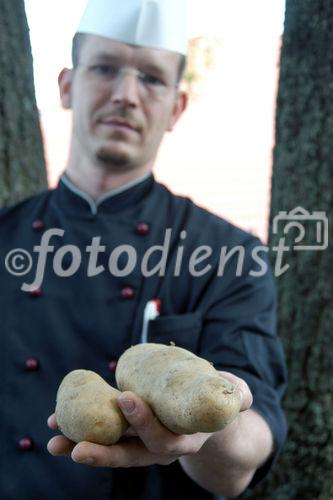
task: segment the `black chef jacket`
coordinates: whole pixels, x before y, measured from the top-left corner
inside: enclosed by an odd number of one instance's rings
[[[286,384],[286,372],[283,353],[275,331],[275,293],[271,271],[259,278],[250,275],[248,271],[261,269],[250,254],[260,242],[251,235],[197,206],[189,199],[174,195],[151,176],[121,192],[102,197],[98,205],[64,179],[57,187],[0,212],[0,310],[1,332],[0,364],[1,368],[0,389],[1,400],[0,419],[1,439],[0,500],[106,500],[213,499],[212,495],[195,484],[183,471],[178,461],[170,465],[123,469],[94,468],[73,463],[68,457],[53,457],[46,451],[46,444],[53,434],[46,424],[47,417],[54,411],[56,391],[61,380],[69,371],[80,368],[96,371],[111,384],[115,384],[114,374],[117,358],[130,346],[140,341],[144,309],[148,301],[157,298],[161,300],[161,316],[149,322],[148,341],[168,344],[172,341],[214,363],[215,368],[231,372],[246,380],[254,396],[253,408],[266,419],[274,435],[274,453],[255,475],[251,487],[265,476],[279,454],[286,435],[286,422],[280,403]],[[47,255],[42,284],[37,291],[25,292],[20,287],[34,282],[38,254],[33,249],[40,244],[43,233],[52,228],[63,229],[63,236],[53,236],[48,244],[54,248]],[[143,278],[140,265],[146,251],[154,245],[165,245],[167,228],[170,234],[165,269]],[[9,252],[18,248],[30,252],[33,261],[31,271],[22,277],[14,276],[7,270]],[[119,245],[130,245],[138,253],[137,265],[130,274],[120,276],[127,263],[126,252],[118,254],[118,274],[107,268],[110,255]],[[54,255],[62,250],[61,264],[64,269],[71,269],[72,254],[61,249],[65,245],[75,245],[82,253],[81,266],[72,276],[60,277],[54,271]],[[85,248],[98,236],[106,251],[99,254],[98,263],[106,270],[93,277],[87,277],[88,255]],[[246,251],[241,275],[237,274],[237,252],[226,262],[222,275],[217,276],[222,246],[230,249],[241,245]],[[193,276],[189,270],[190,255],[202,245],[212,248],[211,256],[194,267],[202,276]],[[149,259],[149,270],[160,262],[162,253],[156,250]]]

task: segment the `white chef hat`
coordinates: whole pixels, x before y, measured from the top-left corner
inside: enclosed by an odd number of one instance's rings
[[[186,18],[186,0],[88,0],[87,6],[80,23],[77,32],[99,35],[125,43],[147,47],[169,50],[186,55],[187,49]]]

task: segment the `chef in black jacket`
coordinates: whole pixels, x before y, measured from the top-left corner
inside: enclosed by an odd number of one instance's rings
[[[186,106],[186,97],[178,86],[185,51],[184,4],[178,0],[90,0],[74,41],[74,69],[64,69],[58,78],[63,107],[73,110],[73,131],[68,166],[57,187],[0,212],[0,309],[2,346],[0,353],[2,372],[0,385],[1,405],[0,417],[1,439],[0,498],[6,500],[149,499],[208,499],[239,495],[247,486],[252,487],[264,477],[278,457],[286,435],[286,420],[280,404],[287,383],[283,352],[275,330],[276,300],[272,274],[258,239],[194,204],[190,199],[173,195],[167,188],[155,181],[151,171],[163,133],[172,129]],[[106,447],[84,442],[76,445],[60,435],[51,438],[56,425],[54,414],[45,422],[54,409],[57,386],[69,371],[80,368],[94,370],[113,385],[117,360],[126,348],[144,340],[167,344],[171,341],[204,357],[239,386],[242,396],[242,412],[234,422],[218,433],[176,436],[159,424],[146,404],[134,393],[124,392],[118,403],[130,424],[132,437],[122,444]],[[160,315],[148,322],[143,319],[150,301],[159,301]],[[146,324],[146,338],[141,338]]]

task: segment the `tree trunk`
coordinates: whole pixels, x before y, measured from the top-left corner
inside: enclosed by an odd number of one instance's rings
[[[283,229],[287,225],[280,221],[277,234],[274,234],[273,218],[281,211],[288,212],[296,207],[302,207],[310,212],[317,211],[324,212],[330,223],[333,219],[333,9],[331,0],[287,0],[277,107],[270,227],[270,245],[273,267],[276,262],[277,252],[272,250],[283,237],[291,250],[284,252],[283,263],[291,267],[277,279],[279,299],[279,330],[286,352],[289,371],[289,387],[284,403],[289,423],[289,437],[278,464],[264,483],[245,497],[253,499],[282,500],[332,500],[333,495],[333,249],[330,241],[327,250],[295,250],[295,239],[299,233],[295,228],[284,234]],[[299,245],[316,245],[316,222],[308,220],[301,222],[305,230],[305,237]]]
[[[34,89],[32,59],[28,28],[23,0],[0,0],[0,205],[11,205],[24,198],[47,187],[46,175],[42,141]]]

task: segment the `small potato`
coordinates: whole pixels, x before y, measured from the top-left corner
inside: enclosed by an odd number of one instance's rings
[[[117,385],[121,391],[133,391],[146,401],[151,407],[161,423],[170,430],[179,434],[190,434],[198,432],[215,432],[222,429],[234,419],[239,413],[241,404],[240,394],[236,387],[227,380],[221,377],[212,365],[207,361],[182,348],[151,343],[146,343],[133,346],[123,353],[118,362],[116,372]]]
[[[117,404],[117,398],[121,392],[112,387],[97,374],[95,372],[81,369],[72,371],[66,375],[60,385],[57,393],[56,418],[60,429],[64,435],[75,442],[87,441],[99,444],[108,445],[116,443],[128,428],[128,424]]]

